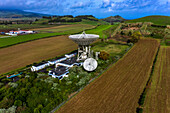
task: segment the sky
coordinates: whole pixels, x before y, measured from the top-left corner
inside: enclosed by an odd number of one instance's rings
[[[72,16],[81,15],[93,15],[98,18],[106,18],[104,17],[119,15],[126,19],[131,19],[138,18],[151,15],[163,15],[170,16],[170,0],[0,0],[0,8],[9,9],[18,9],[27,11],[54,15],[74,15]]]

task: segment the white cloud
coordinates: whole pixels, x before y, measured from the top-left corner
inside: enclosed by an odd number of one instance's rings
[[[110,7],[109,6],[108,12],[112,12],[114,10]]]
[[[87,2],[77,2],[70,7],[70,8],[74,9],[79,8],[84,8],[91,7],[93,4],[93,2],[89,1]]]
[[[111,5],[112,7],[116,6],[116,4],[112,3]]]
[[[28,5],[32,4],[36,2],[35,0],[31,0],[29,1],[28,2],[27,0],[26,5]]]
[[[158,0],[159,3],[162,4],[170,3],[170,0]]]

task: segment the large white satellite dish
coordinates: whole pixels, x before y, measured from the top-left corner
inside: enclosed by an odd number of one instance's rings
[[[87,71],[94,71],[97,67],[98,64],[96,60],[92,58],[89,58],[85,60],[83,64],[84,69]]]

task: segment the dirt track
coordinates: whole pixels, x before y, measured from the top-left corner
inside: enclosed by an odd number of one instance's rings
[[[74,97],[64,105],[56,112],[59,113],[135,113],[138,105],[138,101],[141,94],[144,88],[149,77],[153,61],[155,57],[159,44],[156,40],[149,39],[147,40],[141,40],[134,46],[122,60],[118,61],[115,65],[110,68],[102,75],[99,78],[89,85],[77,95]]]
[[[77,45],[66,36],[60,36],[56,37],[48,38],[29,42],[5,48],[0,49],[0,74],[8,72],[13,70],[19,68],[23,67],[34,62],[42,61],[42,60],[55,57],[58,55],[61,55],[76,49],[77,47]]]

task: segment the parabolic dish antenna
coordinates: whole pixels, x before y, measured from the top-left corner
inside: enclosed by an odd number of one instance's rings
[[[96,60],[92,58],[89,58],[85,60],[83,64],[84,69],[87,71],[94,71],[97,67],[98,64]]]

